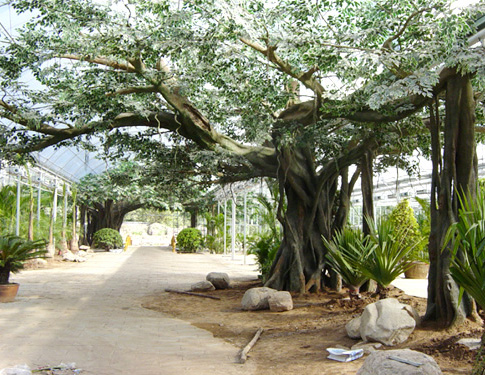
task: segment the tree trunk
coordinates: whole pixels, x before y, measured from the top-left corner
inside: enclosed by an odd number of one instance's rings
[[[197,208],[193,208],[189,211],[190,213],[190,220],[191,222],[190,227],[192,228],[196,228],[197,226],[197,222],[198,210]]]
[[[363,202],[362,211],[362,220],[363,218],[362,228],[364,235],[370,235],[370,228],[368,224],[367,220],[374,220],[374,212],[373,189],[373,164],[374,156],[372,151],[368,150],[362,157],[360,166],[362,171],[361,176],[361,186]]]
[[[89,244],[91,245],[94,234],[99,230],[105,228],[110,228],[119,231],[126,215],[128,213],[142,207],[144,205],[138,203],[114,202],[112,200],[108,200],[101,204],[97,204],[93,207],[87,209],[88,221],[86,236]]]
[[[362,230],[364,235],[370,235],[371,230],[369,225],[368,220],[375,220],[374,211],[373,188],[373,175],[374,153],[372,150],[367,150],[361,158],[360,167],[362,171],[361,176],[362,205]],[[360,291],[375,292],[377,289],[377,283],[373,280],[368,280],[361,286]]]
[[[270,272],[270,276],[265,285],[280,290],[285,290],[303,293],[310,291],[320,291],[322,283],[322,271],[325,264],[325,255],[326,251],[321,236],[330,237],[333,223],[334,211],[334,205],[337,191],[338,173],[317,175],[312,157],[308,152],[308,148],[293,149],[283,147],[279,158],[280,164],[279,183],[286,196],[287,204],[287,210],[283,217],[278,215],[283,227],[284,237]]]
[[[0,285],[9,283],[10,269],[11,268],[10,265],[7,265],[3,267],[0,267]]]
[[[431,203],[431,230],[429,242],[430,267],[428,281],[428,299],[426,315],[425,319],[437,321],[445,326],[449,326],[460,323],[473,312],[473,301],[465,294],[461,303],[459,299],[459,290],[452,278],[449,271],[451,251],[448,247],[442,249],[446,233],[450,225],[455,222],[459,206],[458,194],[464,193],[472,195],[476,188],[477,168],[476,146],[474,133],[475,121],[475,105],[470,77],[457,75],[449,79],[446,90],[444,137],[443,157],[441,157],[440,124],[437,104],[431,112],[432,159],[433,163]]]

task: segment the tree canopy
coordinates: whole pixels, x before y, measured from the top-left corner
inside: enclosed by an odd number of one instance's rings
[[[284,229],[284,238],[267,284],[282,289],[305,291],[319,289],[325,252],[320,236],[328,237],[345,223],[350,193],[359,173],[378,153],[386,157],[383,161],[392,163],[421,146],[428,155],[431,137],[426,127],[435,122],[425,110],[436,102],[454,79],[465,76],[478,104],[483,100],[484,49],[469,47],[468,38],[476,31],[474,22],[485,12],[484,0],[466,9],[454,9],[447,0],[339,1],[283,0],[278,2],[217,0],[175,2],[167,0],[112,1],[105,3],[81,0],[11,0],[10,4],[19,12],[31,12],[33,18],[1,46],[0,65],[3,94],[0,104],[0,116],[11,122],[2,126],[1,148],[4,158],[13,153],[26,153],[51,146],[79,142],[96,133],[104,133],[111,147],[119,147],[119,151],[139,149],[149,158],[183,149],[193,167],[192,172],[209,172],[209,179],[244,179],[260,176],[276,178],[287,199],[287,212],[277,212]],[[25,85],[27,71],[39,86]],[[350,165],[357,166],[356,173],[349,177]],[[157,139],[166,146],[156,147]]]

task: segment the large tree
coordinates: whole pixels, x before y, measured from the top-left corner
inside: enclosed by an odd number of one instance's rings
[[[167,187],[151,179],[149,168],[134,162],[125,161],[99,174],[90,174],[83,177],[77,185],[79,202],[81,210],[82,227],[86,229],[83,234],[83,240],[90,244],[95,232],[103,228],[111,228],[119,231],[126,214],[140,208],[151,208],[168,209],[168,202]]]
[[[468,48],[467,36],[474,32],[473,21],[483,9],[483,1],[473,10],[453,11],[447,1],[316,1],[286,0],[267,4],[263,1],[183,1],[176,7],[169,1],[112,2],[110,6],[78,0],[19,0],[11,2],[18,11],[33,11],[33,18],[4,46],[0,64],[4,94],[0,102],[1,116],[15,123],[4,131],[4,152],[26,152],[66,143],[92,133],[109,131],[120,138],[133,137],[134,133],[122,134],[122,128],[149,128],[148,137],[170,130],[173,142],[184,142],[203,156],[216,156],[213,174],[228,173],[234,180],[262,176],[277,178],[287,202],[287,211],[279,213],[284,231],[284,237],[267,284],[277,288],[303,292],[320,289],[325,250],[320,236],[330,237],[333,231],[344,223],[351,189],[356,180],[349,175],[349,167],[356,165],[365,172],[368,181],[373,156],[385,152],[403,152],[417,147],[417,135],[426,131],[425,123],[420,118],[427,106],[466,71],[483,78],[483,50]],[[43,87],[38,91],[22,86],[22,72],[29,70]],[[298,102],[293,81],[306,88],[309,99]],[[144,137],[142,129],[136,136]]]

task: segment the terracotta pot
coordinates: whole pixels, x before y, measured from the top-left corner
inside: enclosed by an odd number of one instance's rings
[[[17,294],[19,288],[19,284],[15,283],[10,283],[8,284],[0,284],[0,303],[7,302],[13,302]]]
[[[405,277],[411,279],[426,279],[428,275],[429,268],[429,264],[422,262],[413,262],[413,265],[406,271],[405,272]]]

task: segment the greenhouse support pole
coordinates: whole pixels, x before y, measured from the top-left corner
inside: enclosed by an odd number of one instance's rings
[[[41,186],[40,177],[39,180],[38,186],[37,203],[37,223],[38,231],[40,228],[41,208]]]
[[[20,232],[20,203],[21,189],[20,174],[17,179],[17,185],[16,204],[16,236],[19,236]]]
[[[231,259],[235,261],[235,251],[236,231],[236,200],[233,196],[232,203],[232,213],[231,232]]]
[[[223,250],[224,255],[226,255],[226,251],[227,233],[227,202],[228,201],[224,200],[224,238],[224,252]]]
[[[58,193],[57,180],[56,178],[54,190],[53,205],[53,220],[54,224],[55,224],[57,217],[57,207]]]
[[[63,199],[63,227],[65,228],[67,225],[67,208],[68,198],[67,187],[66,189],[65,188],[66,192],[64,195]]]
[[[246,235],[247,215],[247,195],[245,192],[244,197],[244,206],[243,211],[244,209],[243,220],[243,246],[242,244],[243,250],[243,264],[246,265]]]

